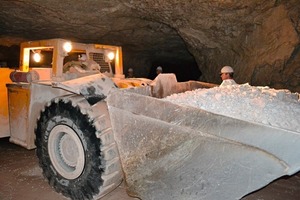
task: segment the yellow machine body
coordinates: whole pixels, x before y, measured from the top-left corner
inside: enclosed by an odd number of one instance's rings
[[[135,87],[142,86],[148,83],[149,79],[125,79],[123,72],[122,48],[117,46],[98,44],[86,44],[73,42],[63,39],[51,39],[25,42],[20,45],[20,62],[19,70],[6,69],[2,69],[0,74],[1,78],[0,92],[1,104],[0,110],[1,128],[0,137],[10,137],[10,141],[29,149],[35,148],[34,139],[34,127],[40,111],[48,101],[58,96],[74,93],[81,95],[88,95],[83,91],[90,85],[99,85],[100,89],[96,90],[96,94],[106,95],[110,88],[117,86],[121,88]],[[99,66],[99,70],[85,68],[90,61]],[[80,67],[78,59],[80,55],[86,55],[87,59]],[[41,60],[38,64],[32,60],[35,53],[40,54]],[[77,70],[66,70],[67,63],[75,64]],[[64,49],[64,44],[71,44],[72,50],[68,52]],[[111,60],[107,55],[111,53],[115,55]],[[105,79],[110,79],[110,81],[102,82]]]

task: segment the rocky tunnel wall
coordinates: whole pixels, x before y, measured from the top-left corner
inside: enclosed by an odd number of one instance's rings
[[[278,88],[286,88],[296,92],[300,92],[300,56],[299,51],[300,15],[300,7],[299,0],[241,0],[237,1],[231,0],[214,1],[208,0],[195,1],[159,0],[130,0],[94,1],[86,2],[67,0],[62,2],[57,0],[42,2],[35,0],[21,1],[12,0],[0,2],[1,9],[0,30],[0,45],[17,44],[21,41],[56,38],[65,38],[80,42],[109,44],[123,46],[125,72],[130,67],[134,67],[137,76],[154,78],[154,70],[157,65],[165,66],[165,72],[175,72],[181,82],[189,79],[220,83],[219,70],[223,65],[231,65],[235,70],[235,78],[238,83],[244,83],[248,82],[252,85],[260,85]],[[13,60],[9,56],[16,56],[17,53],[7,54],[7,50],[0,51],[1,60]]]

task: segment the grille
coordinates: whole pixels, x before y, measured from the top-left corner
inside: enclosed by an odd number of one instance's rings
[[[104,54],[100,53],[89,53],[89,58],[93,60],[99,64],[101,68],[100,67],[100,72],[103,73],[107,71],[108,73],[109,71],[109,63],[105,62],[105,59]]]

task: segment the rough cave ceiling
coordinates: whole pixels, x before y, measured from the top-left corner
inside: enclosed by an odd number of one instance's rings
[[[299,46],[300,24],[300,0],[188,0],[184,1],[172,0],[88,0],[81,1],[67,0],[62,1],[56,0],[0,0],[1,11],[0,26],[0,45],[7,46],[27,40],[58,38],[64,38],[82,42],[121,45],[123,48],[125,69],[134,65],[137,72],[146,77],[151,68],[156,65],[168,66],[169,72],[181,70],[177,75],[184,74],[190,79],[197,79],[217,83],[221,82],[218,73],[222,65],[232,65],[235,69],[235,77],[237,82],[242,83],[248,82],[253,85],[266,85],[277,88],[287,88],[291,90],[300,92],[300,50]],[[5,58],[3,51],[0,55],[0,60]]]

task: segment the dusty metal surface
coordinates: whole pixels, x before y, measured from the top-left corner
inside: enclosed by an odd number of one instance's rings
[[[210,113],[203,110],[181,106],[150,97],[129,93],[125,91],[117,91],[108,97],[109,110],[116,141],[118,145],[129,193],[145,200],[152,199],[239,199],[248,194],[263,187],[279,177],[296,173],[300,167],[300,159],[295,149],[300,149],[300,140],[299,133],[248,122]]]
[[[13,115],[9,115],[12,136],[11,141],[24,147],[28,149],[32,149],[35,148],[34,140],[35,138],[34,132],[34,128],[36,124],[36,121],[40,114],[40,111],[44,108],[45,104],[55,97],[65,95],[70,93],[64,90],[51,87],[50,82],[42,82],[38,83],[30,83],[32,84],[24,83],[13,83],[7,84],[9,100],[9,104],[8,105],[10,110]]]
[[[111,79],[104,75],[99,73],[100,74],[96,74],[71,80],[66,81],[62,82],[53,82],[53,86],[55,87],[64,89],[73,93],[85,95],[102,95],[107,96],[107,95],[112,88],[115,88],[114,84]]]
[[[38,161],[35,155],[35,150],[27,150],[21,147],[11,143],[9,143],[8,138],[2,138],[0,141],[0,200],[32,200],[36,199],[41,200],[66,200],[65,197],[57,193],[48,185],[47,181],[43,178],[41,170],[38,166]],[[243,200],[283,200],[281,199],[297,200],[300,195],[300,189],[299,185],[300,181],[300,175],[299,173],[293,176],[281,178],[262,189],[243,198]],[[127,195],[125,189],[125,185],[122,184],[112,192],[101,199],[102,200],[137,200],[137,198],[133,198]]]
[[[29,84],[23,83],[25,84],[7,84],[8,97],[8,101],[10,133],[10,141],[16,144],[18,144],[26,148],[31,148],[30,140],[33,135],[28,134],[27,130],[29,122],[29,113],[30,95]]]
[[[11,81],[9,77],[10,73],[14,70],[7,68],[0,68],[0,81],[1,79],[0,86],[0,102],[1,100],[0,109],[0,128],[1,126],[0,133],[0,138],[2,137],[6,137],[10,135],[9,129],[9,125],[8,120],[9,122],[8,101],[7,92],[6,83],[11,83]]]

